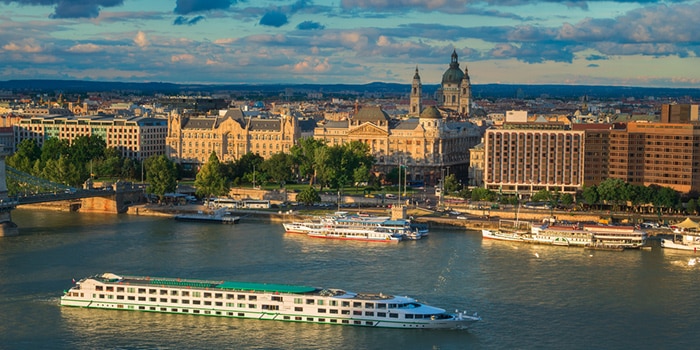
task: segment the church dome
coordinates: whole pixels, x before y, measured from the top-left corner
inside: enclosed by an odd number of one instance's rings
[[[442,116],[439,111],[435,106],[431,106],[424,109],[420,116],[421,119],[442,119]]]
[[[444,73],[442,79],[442,84],[459,84],[464,77],[464,73],[459,67],[458,57],[455,50],[451,57],[451,61],[450,66]]]

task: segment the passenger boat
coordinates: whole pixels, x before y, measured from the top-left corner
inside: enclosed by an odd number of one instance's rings
[[[525,236],[524,240],[532,243],[565,246],[575,246],[584,247],[592,243],[593,233],[582,229],[575,225],[570,226],[552,225],[545,225],[547,224],[537,227],[532,227],[530,234],[526,235]]]
[[[300,222],[287,223],[283,224],[284,228],[287,233],[304,233],[312,237],[323,238],[332,238],[375,241],[379,239],[383,241],[399,241],[403,239],[412,240],[420,239],[429,235],[427,227],[414,224],[409,220],[402,219],[392,220],[388,217],[381,217],[365,215],[352,215],[345,212],[336,212],[335,214],[324,217],[318,220],[311,220]],[[387,239],[387,235],[391,237]]]
[[[672,249],[690,251],[697,252],[700,247],[700,235],[696,234],[684,233],[686,234],[680,234],[680,239],[676,239],[675,233],[673,239],[669,239],[661,238],[661,248]]]
[[[179,221],[211,222],[229,224],[236,224],[240,221],[240,217],[231,215],[223,209],[220,209],[210,214],[202,212],[187,214],[183,214],[175,215],[174,218]]]
[[[345,325],[368,327],[423,329],[465,329],[481,319],[476,313],[468,315],[464,312],[447,312],[443,309],[424,304],[410,297],[386,295],[381,293],[366,294],[349,292],[344,290],[290,285],[169,278],[156,278],[137,276],[121,276],[110,273],[106,273],[81,279],[60,298],[60,305],[78,307],[210,316]]]
[[[310,231],[307,236],[315,238],[349,240],[390,243],[400,242],[403,238],[402,236],[381,228],[366,229],[362,228],[336,227],[328,226],[322,228]]]
[[[482,230],[482,238],[490,239],[521,242],[535,244],[547,244],[551,245],[583,247],[588,249],[609,250],[640,249],[646,246],[647,233],[630,226],[574,225],[570,226],[550,225],[534,226],[527,230],[523,230],[526,223],[506,220],[502,220],[499,224],[499,230]]]
[[[588,247],[595,249],[617,248],[622,249],[639,249],[646,246],[648,236],[645,231],[637,229],[632,226],[614,226],[592,225],[583,225],[583,230],[591,232],[592,236],[591,243]]]
[[[482,229],[482,238],[485,239],[499,240],[508,241],[523,242],[522,234],[525,232],[512,232],[496,230],[492,230]]]
[[[529,232],[531,225],[529,222],[516,220],[499,220],[499,228],[495,230],[482,229],[482,238],[484,239],[508,241],[519,242],[524,242],[524,238]]]
[[[305,221],[301,222],[282,223],[286,233],[304,234],[308,234],[310,231],[315,230],[322,228],[323,224],[319,221]]]

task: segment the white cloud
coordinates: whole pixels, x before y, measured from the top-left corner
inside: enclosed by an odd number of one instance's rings
[[[293,68],[293,71],[297,73],[321,73],[326,72],[331,70],[331,66],[327,58],[321,60],[315,57],[305,57],[303,61],[296,63]]]
[[[136,45],[142,48],[146,47],[150,44],[146,36],[146,35],[143,31],[139,31],[133,41]]]
[[[9,51],[25,53],[38,53],[43,51],[43,48],[32,40],[29,40],[24,43],[19,43],[11,42],[7,44],[2,47],[4,50]]]
[[[87,43],[89,44],[78,44],[71,47],[67,50],[68,52],[81,53],[93,53],[102,51],[102,47],[91,43]]]
[[[177,55],[172,55],[171,58],[171,62],[176,63],[181,62],[188,63],[192,63],[195,61],[195,57],[193,55],[189,54],[181,54]]]

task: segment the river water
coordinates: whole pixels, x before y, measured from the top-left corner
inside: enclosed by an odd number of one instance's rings
[[[240,225],[185,223],[166,218],[60,212],[17,209],[12,218],[20,227],[20,236],[0,239],[0,349],[84,349],[107,348],[134,349],[501,349],[625,349],[694,348],[700,342],[699,291],[700,264],[691,267],[692,253],[675,253],[663,250],[614,252],[484,241],[474,232],[433,230],[428,239],[390,244],[330,241],[285,234],[281,226],[242,220]],[[467,331],[394,330],[208,317],[59,307],[57,298],[77,279],[102,272],[163,277],[178,277],[308,285],[341,288],[352,291],[408,295],[435,306],[479,312],[484,320]]]

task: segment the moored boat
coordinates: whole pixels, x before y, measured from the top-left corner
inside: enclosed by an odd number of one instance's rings
[[[661,247],[667,249],[671,249],[689,251],[697,252],[700,247],[700,235],[696,234],[687,233],[683,234],[674,234],[673,239],[661,238]],[[680,236],[680,238],[676,240],[676,236]]]
[[[538,227],[532,227],[530,234],[525,235],[525,240],[531,243],[555,245],[560,246],[578,246],[583,247],[591,244],[593,235],[590,231],[581,230],[577,225],[567,226],[548,225],[546,224]]]
[[[60,305],[77,307],[214,316],[236,318],[252,318],[262,320],[273,320],[373,327],[427,329],[465,329],[482,318],[475,314],[469,315],[464,312],[447,312],[443,309],[424,304],[410,297],[387,295],[380,293],[365,294],[336,289],[274,284],[167,278],[156,278],[137,276],[121,276],[109,273],[81,279],[60,298]]]
[[[180,214],[174,216],[175,220],[182,221],[207,222],[221,223],[228,224],[236,224],[240,221],[240,217],[231,215],[226,212],[227,211],[218,210],[210,214],[202,212],[195,213],[189,214]]]
[[[492,230],[482,229],[482,238],[485,239],[499,240],[508,241],[523,242],[522,232],[512,232],[496,230]]]
[[[285,232],[290,233],[301,233],[306,234],[311,237],[336,239],[391,242],[395,241],[408,240],[416,240],[428,236],[428,231],[427,226],[414,224],[410,220],[402,219],[392,220],[388,217],[379,217],[367,215],[353,215],[346,212],[337,212],[332,215],[327,216],[317,220],[311,220],[288,223],[284,223]]]
[[[646,246],[648,236],[645,231],[637,229],[632,226],[614,226],[592,225],[583,225],[583,230],[591,232],[593,236],[591,240],[590,246],[602,249],[606,247],[614,250],[618,248],[625,249],[639,249]]]
[[[307,235],[314,238],[335,239],[344,240],[365,241],[372,242],[391,243],[400,242],[403,238],[402,236],[381,228],[368,229],[360,228],[336,227],[328,226],[315,230],[311,230]]]

